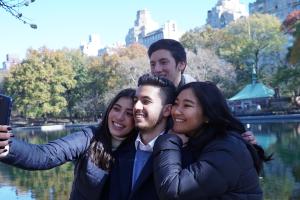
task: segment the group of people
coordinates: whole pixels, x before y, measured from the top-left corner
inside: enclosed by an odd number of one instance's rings
[[[262,163],[272,158],[265,156],[263,149],[258,146],[252,133],[246,132],[241,122],[233,117],[227,106],[226,100],[218,88],[212,82],[198,82],[183,74],[186,66],[186,54],[184,48],[179,42],[169,39],[162,39],[152,44],[148,50],[148,55],[150,60],[151,74],[145,74],[139,78],[137,88],[121,90],[111,101],[98,127],[87,127],[79,131],[45,144],[30,144],[12,137],[9,126],[0,126],[0,161],[23,169],[34,170],[49,169],[70,161],[75,161],[74,178],[70,199],[108,199],[112,200],[139,199],[240,199],[262,199],[263,195],[259,183],[259,174],[262,168]]]

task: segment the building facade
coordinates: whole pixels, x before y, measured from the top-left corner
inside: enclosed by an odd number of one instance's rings
[[[300,10],[300,0],[257,0],[254,2],[249,4],[249,13],[252,14],[256,13],[269,14],[274,15],[280,19],[280,21],[284,21],[288,14],[295,10]]]
[[[216,5],[215,7],[208,11],[206,23],[212,27],[215,28],[223,28],[229,24],[229,23],[238,19],[241,17],[245,17],[249,15],[248,14],[245,4],[241,4],[239,0],[219,0]]]
[[[98,56],[98,52],[101,47],[100,38],[98,34],[92,34],[90,35],[89,36],[89,41],[87,42],[82,42],[80,46],[80,51],[81,49],[82,53],[88,56]]]
[[[21,62],[20,58],[16,55],[12,54],[7,54],[6,56],[6,60],[2,63],[2,67],[0,67],[0,70],[4,71],[9,69],[12,66],[20,63]]]
[[[126,42],[126,46],[128,46],[135,43],[139,43],[145,46],[145,47],[149,47],[152,43],[160,39],[165,39],[165,38],[178,40],[180,36],[180,34],[177,26],[175,22],[171,20],[166,22],[162,27],[159,27],[157,23],[153,21],[148,10],[140,10],[138,11],[137,12],[136,19],[134,25],[134,27],[130,28],[127,35],[125,40]]]

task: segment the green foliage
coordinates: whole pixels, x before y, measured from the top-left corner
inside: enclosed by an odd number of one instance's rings
[[[88,72],[88,68],[85,66],[87,58],[83,56],[81,52],[78,50],[72,50],[64,49],[65,58],[70,65],[72,69],[72,70],[75,74],[74,79],[76,81],[76,85],[73,87],[66,87],[66,92],[65,90],[64,96],[67,102],[67,111],[69,118],[71,122],[74,122],[74,118],[75,116],[85,112],[83,107],[77,105],[81,102],[85,95],[85,91],[87,90],[87,84],[89,81]]]
[[[276,17],[269,15],[256,14],[251,16],[248,18],[243,18],[231,24],[225,28],[225,32],[228,36],[226,41],[223,44],[219,50],[220,56],[235,65],[237,70],[247,70],[244,72],[250,72],[254,64],[257,74],[260,79],[265,79],[281,62],[280,52],[282,52],[284,46],[288,41],[280,30],[280,22]],[[239,79],[242,79],[245,75],[238,73]],[[248,79],[244,80],[244,82],[250,82],[250,74],[248,74]]]
[[[300,78],[299,80],[300,74],[300,64],[294,66],[293,65],[289,65],[285,66],[279,68],[273,79],[273,85],[277,85],[280,86],[281,90],[281,92],[283,95],[292,96],[296,97],[294,96],[300,95]]]
[[[49,115],[56,116],[62,111],[67,104],[66,100],[63,96],[67,88],[72,88],[75,86],[76,82],[74,78],[75,75],[70,65],[65,58],[63,52],[59,51],[52,51],[44,47],[38,50],[28,50],[26,59],[20,64],[13,67],[10,71],[7,79],[6,86],[8,93],[13,97],[16,108],[20,113],[26,117],[31,117],[33,118],[42,117],[46,120]]]
[[[181,39],[180,37],[180,42],[182,43],[184,47],[193,52],[196,53],[198,48],[206,48],[211,49],[217,52],[222,42],[223,42],[227,39],[223,38],[227,35],[225,35],[223,30],[218,29],[214,29],[210,26],[206,26],[202,28],[196,28],[189,31],[182,35]]]
[[[242,87],[251,81],[252,68],[254,65],[259,79],[263,81],[267,84],[271,82],[272,77],[276,71],[282,64],[285,57],[285,47],[287,43],[287,39],[280,30],[280,22],[276,17],[269,15],[256,14],[250,16],[247,18],[241,18],[233,22],[223,29],[214,29],[210,27],[197,28],[186,33],[181,37],[181,41],[186,48],[197,54],[197,49],[204,48],[213,50],[220,58],[225,60],[233,65],[235,69],[236,79],[238,80],[240,87]]]

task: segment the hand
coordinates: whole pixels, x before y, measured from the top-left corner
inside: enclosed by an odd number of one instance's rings
[[[170,131],[168,133],[177,135],[182,141],[184,147],[186,145],[189,139],[185,134],[181,134],[177,133],[172,130],[168,130]]]
[[[247,131],[243,133],[242,136],[244,140],[252,144],[257,144],[256,139],[253,133],[254,132],[248,131]]]
[[[10,130],[12,129],[8,126],[2,125],[4,126],[0,125],[0,158],[4,157],[8,154],[9,148],[9,139],[14,136],[10,133],[9,134],[9,130]]]

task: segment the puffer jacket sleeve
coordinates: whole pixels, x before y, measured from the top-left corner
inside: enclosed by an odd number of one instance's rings
[[[89,146],[93,133],[90,128],[84,128],[82,130],[52,141],[47,144],[30,144],[25,142],[18,139],[12,138],[12,142],[10,145],[9,154],[5,157],[1,159],[1,162],[18,167],[23,169],[32,170],[44,170],[52,168],[63,164],[68,161],[76,160],[78,158],[86,151]]]
[[[178,136],[171,134],[166,134],[159,137],[154,146],[154,176],[156,189],[160,199],[182,199],[186,200],[191,199],[204,199],[221,194],[229,190],[231,185],[235,185],[235,183],[238,179],[240,167],[233,156],[232,158],[231,152],[227,148],[223,148],[224,145],[214,144],[207,147],[197,156],[197,160],[189,165],[185,168],[182,168],[181,151],[182,142]]]

